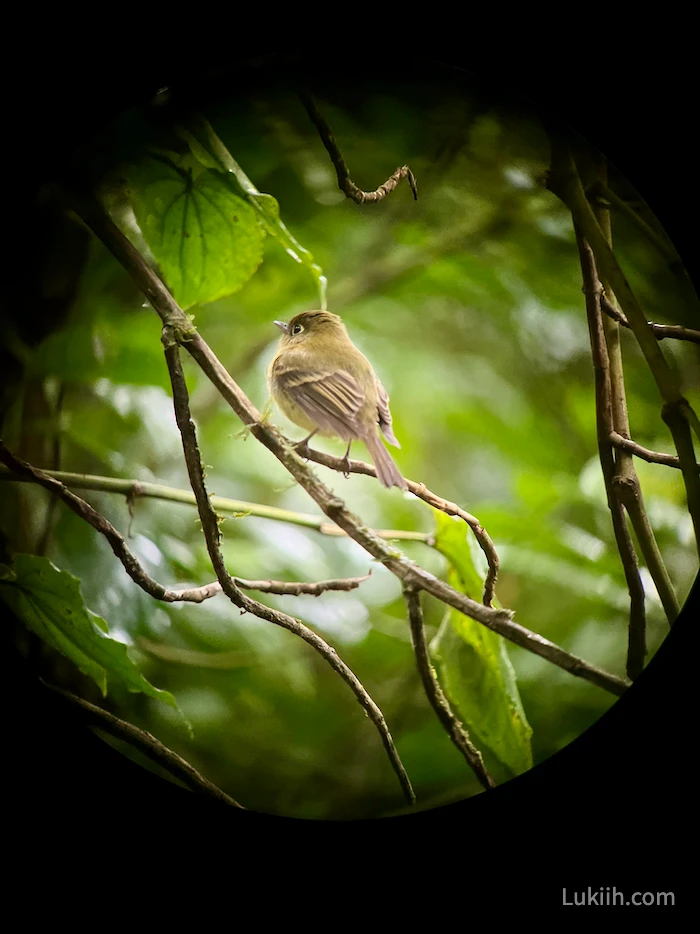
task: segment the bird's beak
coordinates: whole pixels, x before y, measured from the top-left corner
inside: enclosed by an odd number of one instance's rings
[[[275,320],[274,323],[279,329],[285,333],[289,332],[288,331],[288,324],[285,322],[277,320]]]

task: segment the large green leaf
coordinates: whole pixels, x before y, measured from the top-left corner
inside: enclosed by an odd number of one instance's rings
[[[278,201],[271,195],[258,190],[216,133],[207,119],[200,117],[193,121],[193,129],[197,129],[201,137],[207,141],[205,147],[190,130],[183,126],[178,127],[177,131],[181,138],[187,142],[193,155],[200,163],[208,168],[222,168],[227,174],[226,179],[234,179],[249,203],[257,213],[267,232],[277,240],[289,256],[308,270],[318,290],[320,307],[325,309],[327,280],[320,266],[315,263],[313,256],[292,234],[281,219]]]
[[[478,746],[489,751],[514,776],[532,767],[531,731],[520,699],[515,674],[502,637],[452,608],[447,608],[440,629],[431,644],[431,654],[436,664],[442,686]],[[451,562],[447,580],[452,586],[476,600],[480,599],[486,567],[485,559],[464,521],[436,511],[436,548]]]
[[[85,605],[80,590],[80,581],[70,573],[58,569],[47,558],[24,554],[16,554],[13,569],[0,565],[0,595],[29,629],[54,648],[75,663],[78,668],[96,681],[105,696],[108,682],[118,683],[129,691],[143,693],[178,709],[175,699],[169,692],[154,687],[141,673],[128,656],[127,646],[110,637],[108,625],[104,619],[91,612]]]
[[[255,272],[262,260],[265,231],[254,209],[229,189],[220,172],[205,170],[195,175],[190,168],[185,170],[166,157],[154,154],[127,169],[131,203],[144,239],[160,266],[167,283],[181,307],[186,308],[195,303],[210,302],[238,291]]]

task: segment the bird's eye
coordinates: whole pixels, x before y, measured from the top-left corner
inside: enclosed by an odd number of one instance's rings
[[[302,332],[304,329],[303,325],[302,325],[298,323],[293,326],[292,331],[292,335],[296,335]]]

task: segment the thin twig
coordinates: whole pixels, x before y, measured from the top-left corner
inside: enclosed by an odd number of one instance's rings
[[[649,322],[652,331],[657,340],[662,340],[665,338],[671,338],[688,341],[700,344],[700,330],[696,330],[679,325],[663,325]]]
[[[210,585],[189,590],[171,591],[148,575],[126,544],[123,536],[109,521],[85,501],[69,490],[59,481],[47,473],[17,458],[0,439],[0,460],[20,478],[36,483],[47,489],[60,499],[76,514],[104,536],[115,554],[132,580],[148,594],[158,600],[166,602],[175,602],[186,601],[199,603],[215,594]]]
[[[229,374],[208,345],[196,331],[159,278],[149,267],[136,249],[95,200],[74,190],[67,198],[73,209],[107,247],[133,278],[164,323],[174,325],[184,346],[251,433],[279,460],[319,506],[325,514],[363,548],[403,581],[414,584],[451,606],[526,649],[545,658],[552,663],[616,695],[624,693],[630,683],[569,653],[543,637],[514,622],[510,610],[487,607],[458,592],[389,546],[347,509],[344,503],[322,483],[290,444],[274,426],[262,422],[260,413]]]
[[[162,599],[166,602],[184,602],[201,603],[221,592],[221,588],[217,580],[216,581],[199,587],[184,589],[177,591],[167,591],[165,596]]]
[[[291,595],[295,596],[304,595],[318,596],[322,593],[328,591],[349,591],[356,588],[371,576],[371,569],[369,574],[361,577],[338,579],[332,579],[316,582],[286,582],[270,580],[249,580],[233,577],[236,584],[243,589],[282,595]]]
[[[305,91],[300,91],[299,96],[311,120],[317,128],[318,132],[335,168],[340,190],[349,198],[359,204],[378,202],[392,192],[403,178],[407,178],[413,194],[414,200],[417,200],[417,190],[415,177],[407,165],[400,167],[388,178],[386,182],[374,191],[369,192],[361,190],[350,178],[349,171],[341,152],[334,138],[329,125],[316,106],[310,94]]]
[[[142,636],[135,636],[137,646],[145,652],[170,663],[194,667],[231,670],[245,667],[249,667],[255,663],[254,653],[235,650],[220,652],[216,651],[210,652],[200,651],[155,641]]]
[[[371,573],[362,577],[338,579],[332,579],[315,582],[287,582],[271,580],[249,580],[236,577],[232,578],[237,586],[243,589],[280,595],[290,595],[294,596],[307,595],[318,596],[327,591],[349,591],[356,588],[371,576]],[[218,580],[202,587],[169,593],[174,603],[176,598],[190,602],[200,602],[223,591]]]
[[[661,416],[670,429],[680,462],[687,496],[688,509],[693,523],[697,548],[700,556],[700,478],[697,471],[691,428],[700,436],[700,421],[681,392],[677,374],[670,368],[629,283],[624,274],[587,199],[572,152],[566,143],[556,135],[552,138],[552,162],[547,185],[568,207],[576,224],[593,251],[597,267],[604,282],[609,284],[627,319],[656,382],[662,401]]]
[[[193,791],[204,795],[232,807],[243,808],[240,804],[203,776],[186,761],[148,732],[115,716],[109,712],[85,700],[57,687],[46,685],[49,689],[74,707],[78,708],[89,723],[117,738],[126,741],[185,784]]]
[[[412,642],[418,668],[425,692],[441,723],[452,741],[471,767],[484,788],[495,787],[495,783],[485,766],[481,753],[472,743],[467,731],[451,709],[438,681],[436,673],[431,663],[425,633],[419,590],[411,585],[404,585],[404,596],[408,611]]]
[[[181,434],[185,459],[191,485],[195,496],[209,556],[222,589],[231,602],[242,610],[288,630],[300,637],[316,650],[351,688],[369,717],[375,725],[408,803],[415,804],[415,795],[383,715],[381,711],[359,680],[329,644],[297,619],[255,601],[243,594],[227,570],[221,550],[218,518],[208,498],[195,427],[190,414],[189,397],[180,358],[180,348],[175,339],[172,328],[166,325],[163,329],[163,341],[172,389],[176,420]]]
[[[668,338],[700,343],[700,331],[692,329],[679,325],[663,325],[648,321],[647,323],[658,341]],[[602,310],[611,318],[627,329],[631,327],[626,317],[603,291],[600,300]]]
[[[616,321],[624,327],[629,329],[630,325],[625,316],[617,307],[615,303],[609,298],[602,286],[599,296],[601,310],[612,319]]]
[[[649,463],[656,463],[678,469],[680,469],[680,463],[677,457],[673,455],[650,450],[642,446],[630,439],[624,438],[614,430],[610,435],[610,441],[615,446],[629,451],[639,458]],[[700,463],[696,464],[698,470],[700,470]]]
[[[46,475],[59,481],[71,489],[81,489],[125,495],[131,504],[139,497],[160,499],[166,501],[196,506],[196,500],[191,490],[184,490],[163,485],[135,480],[50,470],[44,470]],[[212,495],[209,500],[217,513],[231,513],[238,516],[251,516],[289,523],[312,529],[326,536],[346,537],[348,533],[319,516],[287,510],[265,504],[253,503]],[[434,542],[431,533],[407,530],[379,529],[374,531],[378,537],[387,540],[417,541],[431,546]],[[0,481],[35,482],[31,476],[19,476],[6,468],[0,468]]]
[[[499,566],[499,559],[494,543],[477,518],[454,503],[446,500],[429,490],[423,483],[404,478],[411,493],[428,504],[450,516],[460,517],[471,529],[487,560],[488,570],[484,583],[483,604],[490,607],[492,603]],[[376,477],[376,469],[372,464],[357,460],[347,461],[308,447],[305,455],[308,459],[342,473],[354,473]]]
[[[576,241],[581,265],[595,383],[596,417],[598,449],[615,538],[630,596],[630,608],[628,629],[627,675],[633,679],[642,671],[646,650],[645,632],[646,626],[645,595],[640,575],[637,556],[626,521],[623,506],[614,484],[615,472],[615,462],[612,445],[609,439],[613,427],[612,394],[608,353],[601,317],[599,298],[602,287],[597,275],[593,253],[575,226]]]
[[[178,590],[169,590],[149,576],[129,549],[122,535],[109,521],[86,502],[66,488],[53,474],[37,469],[16,457],[0,440],[0,458],[14,473],[9,473],[10,477],[44,486],[99,532],[105,536],[130,577],[151,596],[161,601],[170,603],[183,602],[201,603],[221,592],[222,588],[218,581],[197,587]],[[316,582],[284,582],[268,580],[249,580],[234,578],[239,587],[276,594],[300,595],[305,594],[317,596],[327,590],[348,591],[356,588],[371,575],[361,577],[329,580]]]

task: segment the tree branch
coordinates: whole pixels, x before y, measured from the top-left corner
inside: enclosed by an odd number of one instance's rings
[[[369,575],[361,577],[338,579],[332,579],[315,582],[286,582],[271,580],[250,580],[234,577],[233,579],[237,586],[243,589],[275,594],[296,596],[305,595],[318,596],[325,591],[349,591],[357,588],[360,584],[371,576],[371,570]],[[163,599],[167,602],[176,602],[181,601],[199,603],[223,591],[221,585],[218,580],[209,584],[194,588],[177,591],[168,591]]]
[[[630,439],[623,437],[615,431],[612,431],[610,435],[610,441],[615,446],[629,451],[639,458],[649,463],[656,463],[678,469],[680,469],[680,462],[676,456],[647,449]],[[697,470],[700,470],[700,464],[696,463]]]
[[[136,644],[143,651],[169,663],[194,667],[230,670],[247,667],[255,664],[255,657],[253,653],[239,650],[223,651],[200,651],[155,641],[142,636],[136,636]]]
[[[679,325],[665,325],[649,322],[649,325],[655,337],[659,340],[666,338],[671,338],[688,341],[700,344],[700,331]]]
[[[613,427],[612,396],[608,351],[603,328],[598,298],[602,287],[597,275],[593,253],[575,226],[576,240],[581,266],[595,382],[596,416],[598,449],[615,538],[630,596],[630,608],[628,630],[627,675],[633,679],[642,671],[646,652],[646,628],[645,595],[639,572],[638,560],[625,518],[623,506],[614,484],[615,472],[615,463],[612,446],[609,439]]]
[[[59,481],[47,473],[17,458],[0,439],[0,460],[21,479],[28,480],[46,488],[64,502],[72,511],[106,538],[112,550],[132,580],[148,594],[158,600],[165,602],[189,601],[199,603],[215,594],[210,585],[189,590],[170,591],[148,575],[126,544],[123,536],[110,522],[86,502],[69,490]]]
[[[630,518],[638,543],[663,605],[669,624],[674,622],[681,609],[646,512],[642,490],[635,468],[632,453],[623,449],[617,449],[615,459],[615,474],[613,485]],[[626,397],[619,324],[605,317],[602,323],[608,346],[611,392],[613,429],[628,439],[630,435]],[[608,246],[612,248],[612,232],[608,207],[597,202],[594,208],[594,214]],[[644,658],[639,656],[644,646],[644,633],[638,633],[634,637],[631,632],[630,637],[636,648],[631,648],[628,657],[628,669],[631,664],[638,675]],[[597,167],[598,179],[606,180],[606,165],[602,161]],[[606,282],[601,286],[605,290]],[[639,664],[634,664],[635,657]]]
[[[454,503],[444,499],[426,488],[423,482],[418,483],[404,477],[409,491],[428,504],[450,516],[459,517],[471,528],[486,558],[489,569],[484,583],[483,604],[490,607],[494,596],[495,584],[500,564],[494,543],[477,518]],[[354,473],[376,477],[376,470],[373,464],[357,460],[348,461],[307,447],[306,455],[308,459],[342,473]]]
[[[234,581],[240,588],[281,595],[291,595],[295,596],[304,595],[318,596],[322,593],[330,590],[337,591],[349,591],[357,588],[363,582],[369,579],[371,571],[367,575],[360,577],[340,579],[332,579],[316,582],[285,582],[270,580],[248,580],[235,577]]]
[[[415,200],[417,200],[417,190],[415,178],[409,167],[405,165],[397,169],[389,179],[375,191],[369,192],[361,190],[350,178],[349,171],[341,152],[333,136],[329,125],[316,106],[310,94],[305,91],[300,91],[299,96],[311,120],[317,128],[318,132],[335,168],[340,190],[349,198],[359,204],[378,202],[392,192],[403,178],[407,178]]]
[[[133,246],[94,199],[73,191],[71,195],[72,207],[121,263],[144,293],[164,323],[174,325],[180,341],[252,434],[279,460],[319,506],[325,514],[370,554],[404,582],[412,583],[526,649],[543,657],[567,671],[617,695],[622,694],[628,686],[627,682],[569,653],[543,637],[512,621],[512,611],[487,607],[458,592],[389,546],[347,509],[343,501],[324,485],[275,427],[261,421],[261,415],[225,369],[211,349],[193,327],[164,285]]]
[[[659,342],[665,338],[673,338],[692,342],[700,343],[700,331],[692,329],[679,325],[662,325],[650,322],[646,322]],[[611,318],[627,329],[631,327],[626,317],[603,292],[600,298],[602,310]]]
[[[16,457],[0,440],[0,458],[16,475],[10,472],[4,476],[38,484],[46,488],[95,529],[106,537],[112,549],[133,581],[154,598],[167,603],[184,602],[201,603],[221,592],[222,588],[218,581],[197,587],[178,590],[169,590],[149,576],[129,549],[122,535],[109,521],[86,502],[69,490],[50,473],[37,469]],[[306,594],[316,596],[327,590],[348,591],[356,588],[372,574],[361,577],[329,580],[317,582],[284,582],[268,580],[250,580],[234,578],[238,586],[247,589],[283,595],[299,595]]]
[[[68,488],[122,494],[131,502],[140,497],[151,498],[195,506],[196,500],[191,490],[185,490],[137,480],[88,475],[44,469],[44,474],[61,482]],[[326,536],[345,537],[347,533],[332,523],[325,521],[323,517],[287,510],[264,504],[253,503],[212,495],[209,500],[217,512],[247,515],[289,523],[313,529]],[[406,530],[379,529],[374,531],[378,537],[388,540],[417,541],[428,545],[432,544],[433,538],[430,533]],[[31,476],[20,476],[7,469],[0,468],[0,481],[35,482]]]
[[[195,427],[190,414],[188,393],[180,358],[180,349],[171,327],[167,324],[163,329],[163,343],[171,381],[176,419],[181,434],[186,465],[196,500],[207,548],[218,580],[224,593],[240,609],[288,630],[300,637],[316,650],[351,688],[370,719],[375,724],[408,804],[415,804],[415,794],[397,751],[381,710],[372,699],[359,680],[328,643],[298,620],[255,601],[243,594],[227,570],[220,547],[220,538],[218,518],[208,498]]]
[[[80,710],[87,722],[117,738],[126,741],[185,784],[193,791],[207,796],[221,803],[238,808],[243,808],[240,804],[203,776],[190,764],[148,732],[118,718],[109,712],[77,696],[49,684],[45,685],[70,705]]]
[[[658,387],[663,403],[661,413],[672,434],[681,465],[686,491],[689,512],[694,525],[696,544],[700,556],[700,484],[690,427],[700,436],[700,422],[686,399],[682,395],[676,374],[670,368],[638,302],[589,204],[570,148],[556,134],[552,139],[552,163],[548,178],[548,187],[567,205],[581,234],[590,245],[603,281],[609,283],[633,331]]]
[[[412,642],[419,672],[426,694],[438,718],[454,744],[473,770],[482,786],[487,789],[495,786],[495,782],[485,767],[481,753],[473,744],[465,728],[452,711],[439,683],[434,669],[430,661],[429,651],[425,637],[424,625],[419,590],[409,584],[404,586],[404,596],[407,606],[410,625]]]

